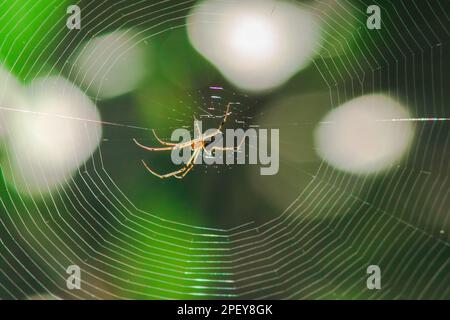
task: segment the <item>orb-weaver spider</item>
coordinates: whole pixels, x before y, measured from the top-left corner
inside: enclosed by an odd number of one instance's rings
[[[149,151],[169,151],[187,148],[191,148],[193,152],[189,160],[181,169],[165,174],[159,174],[150,168],[144,160],[141,160],[147,170],[154,175],[162,179],[173,177],[180,179],[184,178],[193,168],[196,162],[197,158],[201,155],[203,150],[204,150],[207,155],[211,155],[213,151],[218,150],[220,151],[235,150],[239,149],[243,141],[236,147],[223,147],[213,146],[208,151],[207,147],[214,142],[217,135],[222,134],[221,130],[228,118],[231,103],[228,103],[226,110],[223,116],[223,120],[219,126],[214,132],[207,134],[202,133],[196,122],[194,129],[197,130],[198,138],[188,141],[180,143],[172,143],[161,140],[153,129],[152,131],[155,137],[164,147],[149,147],[141,144],[135,139],[133,139],[138,146]]]

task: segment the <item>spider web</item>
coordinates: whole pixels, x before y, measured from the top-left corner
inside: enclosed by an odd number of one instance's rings
[[[415,147],[393,173],[356,179],[321,162],[317,170],[312,171],[287,161],[280,164],[301,172],[306,183],[282,212],[273,213],[273,218],[262,223],[251,221],[229,228],[199,226],[165,218],[162,212],[140,209],[114,179],[106,164],[104,142],[89,162],[80,164],[77,177],[70,177],[56,192],[30,197],[23,197],[6,184],[2,188],[0,223],[0,298],[17,299],[31,296],[91,299],[116,298],[268,298],[301,299],[340,298],[353,299],[450,298],[450,280],[448,152],[449,148],[448,121],[414,121],[416,132]],[[444,91],[449,44],[447,3],[443,1],[397,1],[381,3],[383,27],[382,33],[371,32],[365,29],[365,1],[343,1],[334,6],[325,1],[316,2],[330,8],[327,16],[320,16],[324,24],[344,13],[350,16],[337,32],[324,32],[329,39],[352,39],[348,48],[332,47],[318,53],[313,65],[321,76],[329,93],[330,106],[335,107],[358,95],[384,90],[393,95],[403,94],[417,119],[448,118],[448,94]],[[140,0],[125,5],[126,1],[82,2],[84,27],[95,30],[95,34],[83,35],[76,44],[107,30],[130,26],[139,27],[147,41],[178,28],[183,28],[189,10],[197,4],[192,1],[148,3]],[[372,264],[380,265],[382,272],[382,290],[367,290],[366,285],[366,267]],[[69,290],[66,286],[66,267],[72,264],[80,265],[82,272],[81,290]],[[200,117],[208,114],[200,103],[183,114],[174,113],[172,119],[191,124],[193,113]],[[11,7],[21,21],[29,8],[16,1]],[[55,10],[65,12],[65,2],[56,0],[48,4]],[[42,174],[41,164],[33,162],[36,175]],[[127,128],[142,134],[149,134],[147,129]],[[337,57],[328,59],[336,51],[349,48]],[[104,3],[110,3],[107,11],[99,12]],[[53,72],[63,62],[51,63]],[[3,33],[15,26],[2,25]],[[75,41],[66,35],[64,43]],[[306,6],[318,11],[309,1]],[[86,135],[86,140],[98,138]]]

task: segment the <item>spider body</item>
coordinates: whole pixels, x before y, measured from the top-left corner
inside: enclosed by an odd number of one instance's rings
[[[241,147],[221,147],[213,146],[207,150],[207,147],[213,143],[218,135],[222,134],[221,129],[226,122],[229,114],[230,104],[229,103],[223,116],[223,120],[217,129],[213,133],[207,134],[203,134],[198,126],[194,128],[197,132],[198,137],[187,142],[177,143],[168,142],[161,140],[153,129],[152,131],[155,137],[163,147],[149,147],[141,144],[135,139],[133,139],[138,146],[148,151],[167,151],[178,150],[186,148],[190,148],[192,152],[188,162],[180,169],[166,174],[158,174],[147,165],[145,161],[142,161],[146,169],[152,174],[162,179],[173,177],[178,179],[182,179],[192,170],[198,158],[202,153],[203,150],[207,155],[211,155],[213,151],[218,150],[222,151],[231,150],[235,150]]]
[[[206,147],[206,143],[204,141],[200,141],[198,142],[194,142],[191,144],[191,148],[194,150],[199,148],[203,148]]]

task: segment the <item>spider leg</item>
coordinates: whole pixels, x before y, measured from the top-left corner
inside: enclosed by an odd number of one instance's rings
[[[186,170],[180,175],[176,174],[175,177],[175,178],[179,179],[183,179],[193,168],[195,164],[195,162],[200,154],[201,149],[200,148],[196,150],[188,163],[185,168]]]
[[[161,179],[165,179],[171,177],[182,178],[185,176],[177,176],[180,174],[186,171],[186,170],[190,171],[192,168],[194,164],[195,160],[199,153],[199,150],[196,150],[186,165],[180,169],[166,174],[159,174],[157,173],[148,166],[145,161],[141,160],[147,170],[152,174],[156,176]]]
[[[236,151],[240,149],[245,140],[245,136],[241,141],[237,147],[213,147],[210,149],[210,153],[211,152],[215,150],[224,151],[229,151],[234,150]]]
[[[170,146],[174,146],[178,144],[176,143],[172,143],[166,142],[159,138],[154,129],[152,129],[152,131],[155,137],[158,141],[160,143],[163,145]]]
[[[180,175],[177,174],[173,176],[178,179],[183,179],[187,174],[188,173],[193,169],[194,165],[192,163],[188,168],[187,166],[187,170],[186,170]]]
[[[216,150],[221,151],[226,151],[237,150],[237,147],[215,147],[211,148],[210,152],[211,150],[211,152]]]
[[[229,111],[231,103],[228,103],[227,106],[225,114],[224,114],[222,123],[219,125],[218,130],[220,133],[221,131],[221,130],[224,124],[226,123],[228,116],[230,113]]]
[[[156,147],[158,148],[153,147],[149,147],[141,144],[135,139],[132,140],[136,143],[135,144],[144,149],[150,151],[165,151],[174,149],[175,146],[165,147]]]
[[[209,150],[204,146],[202,146],[202,148],[206,153],[208,156],[211,156],[212,154],[211,150]]]
[[[186,164],[185,167],[187,167],[194,163],[197,158],[198,154],[200,150],[201,149],[196,149],[189,160]]]
[[[184,143],[176,144],[172,146],[164,147],[149,147],[141,144],[135,139],[132,140],[140,147],[146,150],[151,151],[166,151],[176,149],[181,149],[189,146],[192,144],[192,140]]]
[[[156,176],[161,179],[163,179],[178,175],[179,174],[184,172],[187,168],[186,166],[182,168],[179,170],[165,174],[159,174],[154,171],[147,165],[145,161],[142,160],[142,162],[147,170],[152,174]]]

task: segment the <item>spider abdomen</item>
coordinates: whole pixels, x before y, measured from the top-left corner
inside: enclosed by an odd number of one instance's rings
[[[202,141],[198,141],[200,142],[195,142],[191,144],[191,148],[195,150],[196,149],[202,148],[204,146],[204,142]]]

